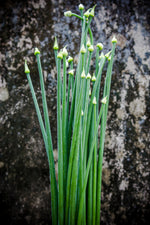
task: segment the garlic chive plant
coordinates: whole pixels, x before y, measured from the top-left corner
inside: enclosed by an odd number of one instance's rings
[[[67,47],[59,50],[57,39],[55,37],[54,50],[57,72],[57,139],[58,161],[58,179],[56,181],[54,160],[52,138],[44,82],[40,57],[40,52],[36,47],[34,53],[36,57],[38,68],[43,106],[44,118],[42,118],[40,110],[30,76],[30,71],[25,60],[25,71],[31,91],[42,134],[48,159],[50,175],[51,195],[51,203],[52,221],[53,225],[100,225],[101,196],[102,174],[102,168],[105,134],[110,91],[112,71],[115,49],[117,41],[115,37],[112,40],[112,50],[104,55],[103,51],[103,44],[99,43],[94,47],[92,30],[90,26],[94,14],[95,6],[84,12],[84,5],[79,4],[80,16],[70,11],[65,12],[64,15],[68,17],[74,16],[81,20],[82,30],[78,62],[75,71],[72,57],[68,55]],[[102,72],[105,64],[107,65],[107,71],[104,78],[103,94],[100,98],[100,93],[102,76]],[[91,69],[90,69],[94,48],[96,48],[95,72],[91,75]],[[98,136],[98,129],[100,126],[100,133]],[[69,66],[67,70],[67,62]]]

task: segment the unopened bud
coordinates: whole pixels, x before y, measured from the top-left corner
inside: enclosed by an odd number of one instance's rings
[[[96,5],[91,9],[91,10],[89,14],[90,16],[94,17],[94,12]]]
[[[101,103],[106,104],[107,100],[107,96],[105,97],[101,100]]]
[[[81,74],[81,78],[83,78],[81,79],[86,78],[85,72],[84,68]]]
[[[91,43],[89,38],[88,36],[87,45],[86,43],[87,47],[89,47],[91,46]]]
[[[74,74],[74,69],[70,70],[69,70],[68,74],[73,76]]]
[[[62,51],[63,56],[66,57],[68,56],[68,52],[65,46]]]
[[[86,53],[86,48],[85,50],[84,44],[83,44],[80,51],[82,54]]]
[[[84,15],[87,19],[90,15],[90,11],[89,13],[90,9],[88,9],[84,14]]]
[[[100,49],[98,50],[102,50],[103,48],[103,44],[102,43],[98,43],[96,46]]]
[[[117,43],[117,39],[114,37],[116,36],[114,36],[111,41],[113,43]]]
[[[62,59],[63,57],[62,50],[58,53],[57,58],[58,58]]]
[[[40,52],[38,48],[35,48],[34,55],[40,54]]]
[[[91,76],[89,72],[86,77],[86,79],[91,79]]]
[[[68,63],[72,62],[73,60],[73,59],[70,55],[68,58]]]
[[[105,57],[108,59],[110,57],[111,51],[109,51],[106,55],[105,53]]]
[[[105,57],[103,53],[103,51],[99,57],[100,60]]]
[[[94,82],[96,81],[96,78],[94,73],[91,80]]]
[[[94,50],[94,49],[93,45],[89,45],[91,46],[88,48],[88,51],[93,52]]]
[[[107,60],[110,61],[111,60],[111,56],[109,56]]]
[[[72,15],[72,12],[70,11],[66,11],[65,13],[64,11],[64,16],[69,17],[73,16]]]
[[[53,48],[54,50],[58,50],[59,49],[57,39],[55,36],[55,40]]]
[[[96,97],[94,95],[93,102],[92,102],[95,106],[97,104],[96,99]]]
[[[79,4],[79,10],[84,10],[84,5],[83,4]]]
[[[27,64],[27,60],[25,60],[24,69],[25,67],[25,73],[28,74],[30,73],[30,71]]]

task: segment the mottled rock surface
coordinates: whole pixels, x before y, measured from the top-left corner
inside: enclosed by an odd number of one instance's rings
[[[0,7],[0,122],[0,172],[1,176],[0,189],[0,216],[1,224],[20,225],[34,224],[43,225],[51,224],[50,203],[50,191],[48,166],[44,147],[28,84],[24,72],[24,58],[28,59],[34,85],[39,103],[41,103],[38,74],[33,52],[36,45],[40,50],[46,85],[48,103],[54,147],[56,150],[56,69],[52,47],[55,34],[58,38],[60,47],[67,45],[70,54],[76,58],[79,49],[80,23],[74,18],[64,18],[63,13],[67,10],[71,10],[77,13],[79,1],[34,0],[22,1],[4,0]],[[111,48],[110,41],[114,33],[118,40],[113,73],[107,131],[106,135],[103,170],[102,204],[101,225],[148,225],[148,215],[150,211],[149,197],[150,177],[149,153],[150,127],[150,98],[149,94],[150,72],[150,6],[149,1],[139,0],[89,1],[91,0],[82,1],[86,9],[97,3],[95,15],[92,25],[92,30],[94,34],[94,43],[103,42],[105,54]],[[55,150],[55,159],[57,165],[57,154]]]

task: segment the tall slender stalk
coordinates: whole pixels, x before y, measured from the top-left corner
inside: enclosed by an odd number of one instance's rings
[[[25,71],[31,91],[45,146],[48,159],[50,174],[51,196],[52,225],[100,225],[101,196],[102,182],[102,167],[107,116],[110,92],[112,72],[114,54],[117,40],[113,37],[112,41],[113,45],[112,50],[105,55],[102,52],[99,58],[99,53],[103,48],[102,44],[98,42],[96,49],[96,55],[95,72],[91,79],[91,62],[94,51],[94,43],[91,25],[92,19],[94,15],[95,6],[84,12],[84,6],[80,3],[79,8],[81,16],[68,11],[63,14],[69,17],[73,16],[81,21],[82,30],[78,63],[75,71],[72,57],[67,58],[68,54],[66,47],[58,52],[58,45],[56,37],[53,48],[54,52],[57,71],[57,139],[58,161],[58,186],[56,181],[54,160],[52,139],[45,88],[39,51],[36,47],[35,53],[37,61],[40,81],[44,119],[42,117],[41,112],[36,97],[31,78],[29,69],[25,61]],[[99,103],[102,73],[106,60],[108,60],[107,71],[103,91],[103,97],[99,108]],[[98,129],[100,125],[100,142],[98,145]],[[66,66],[67,61],[71,64],[68,72]],[[99,144],[99,152],[96,150]]]
[[[57,79],[57,137],[58,155],[58,212],[59,212],[58,216],[58,220],[60,225],[63,225],[64,221],[64,191],[63,174],[63,157],[62,140],[62,123],[61,106],[61,61],[63,57],[62,52],[59,52],[57,58],[58,62]]]
[[[102,121],[100,133],[100,145],[98,161],[98,171],[97,188],[97,207],[96,220],[96,224],[99,225],[100,223],[100,218],[101,200],[101,193],[102,175],[102,169],[103,157],[104,147],[105,135],[106,125],[107,117],[108,107],[110,91],[111,80],[112,72],[113,61],[115,50],[116,43],[116,39],[114,38],[112,41],[113,44],[111,56],[108,66],[105,83],[104,90],[104,96],[106,93],[107,98],[107,102],[104,108],[104,111],[102,117]]]

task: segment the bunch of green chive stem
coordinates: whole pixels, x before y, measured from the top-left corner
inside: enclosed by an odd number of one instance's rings
[[[57,71],[57,139],[58,161],[58,180],[56,180],[54,159],[52,138],[48,110],[44,83],[41,63],[40,58],[40,52],[36,47],[34,53],[36,57],[40,81],[43,109],[43,117],[42,117],[30,76],[30,71],[25,60],[25,71],[31,91],[42,134],[48,159],[50,176],[51,196],[51,203],[52,225],[100,225],[101,195],[102,173],[102,167],[104,147],[105,134],[110,91],[112,71],[115,48],[117,41],[115,37],[112,40],[112,47],[111,51],[104,55],[102,51],[103,45],[99,42],[95,48],[95,71],[91,77],[90,71],[91,61],[94,48],[92,31],[90,26],[94,14],[95,6],[84,12],[84,5],[79,4],[80,16],[70,11],[65,12],[64,15],[69,17],[74,16],[78,18],[81,22],[82,29],[78,63],[75,71],[73,63],[73,58],[69,56],[66,47],[59,51],[57,40],[55,37],[54,48],[53,46]],[[102,71],[106,63],[107,69],[104,78],[102,78]],[[100,91],[102,79],[104,80],[103,91]],[[101,97],[99,93],[103,93]]]

